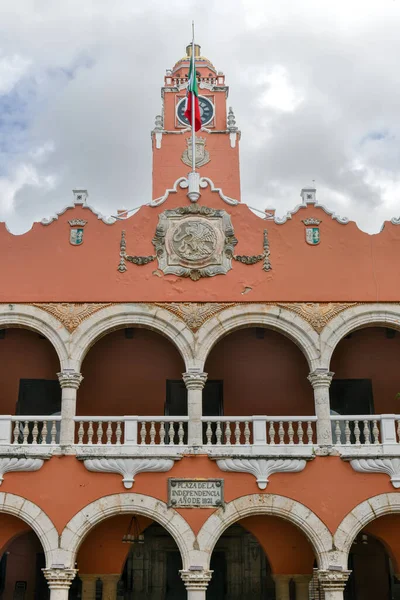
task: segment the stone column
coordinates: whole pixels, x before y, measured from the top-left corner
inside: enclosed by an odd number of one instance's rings
[[[117,596],[117,585],[120,578],[122,574],[105,574],[101,576],[101,578],[103,583],[102,600],[116,600]]]
[[[193,369],[183,374],[183,379],[188,391],[188,414],[189,418],[188,429],[188,444],[194,446],[199,446],[203,445],[203,427],[201,419],[202,415],[202,392],[207,379],[207,374],[198,370]]]
[[[313,387],[314,391],[315,411],[317,418],[317,444],[322,447],[332,446],[332,431],[330,415],[330,406],[329,389],[334,373],[329,371],[326,369],[317,369],[310,373],[308,379]]]
[[[318,573],[318,577],[320,584],[321,590],[323,590],[325,600],[344,600],[344,590],[351,572],[346,570],[341,571],[325,570],[320,570]]]
[[[42,570],[47,581],[50,591],[50,600],[68,600],[69,588],[78,570],[72,569],[46,568]]]
[[[309,600],[309,586],[312,579],[312,574],[308,575],[293,575],[292,578],[294,580],[296,588],[296,600]]]
[[[183,580],[187,591],[187,600],[206,600],[206,591],[210,580],[212,576],[212,571],[206,570],[195,571],[187,570],[181,570],[180,572],[182,580]]]
[[[76,403],[77,391],[83,378],[81,374],[72,370],[67,370],[67,369],[57,374],[62,389],[61,412],[61,418],[60,445],[65,447],[72,446],[75,440],[75,423],[73,419],[76,414]]]
[[[81,600],[95,600],[96,594],[96,582],[99,578],[99,575],[95,574],[80,574],[79,576],[81,580],[82,584],[82,591]]]
[[[289,583],[292,576],[285,574],[277,574],[273,576],[275,584],[275,596],[276,600],[289,600]]]

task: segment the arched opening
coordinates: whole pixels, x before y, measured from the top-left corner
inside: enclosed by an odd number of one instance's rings
[[[182,568],[182,561],[179,549],[171,534],[159,524],[144,516],[124,514],[109,518],[98,525],[88,534],[78,552],[77,563],[81,588],[86,592],[99,592],[102,588],[103,596],[125,600],[157,600],[161,598],[168,600],[186,600],[186,591],[179,572]],[[79,591],[77,587],[77,596],[70,595],[71,600],[79,597]],[[132,536],[130,542],[125,540],[128,535]]]
[[[307,379],[309,368],[306,358],[299,348],[293,342],[283,335],[270,329],[255,326],[234,331],[223,338],[213,347],[205,363],[205,370],[208,374],[208,380],[203,391],[203,416],[221,416],[222,428],[230,416],[245,417],[249,420],[254,415],[267,415],[266,424],[269,442],[284,443],[304,441],[308,443],[307,428],[311,433],[307,421],[312,420],[315,414],[313,390]],[[232,439],[235,439],[236,418],[232,418],[230,425],[232,432]],[[242,443],[245,437],[244,423],[240,425]],[[212,424],[214,440],[217,434],[215,425]]]
[[[2,383],[0,394],[0,414],[13,416],[9,425],[8,439],[3,439],[2,443],[21,443],[28,442],[46,443],[57,442],[59,433],[59,423],[61,411],[61,390],[57,375],[60,370],[60,362],[55,349],[48,339],[36,332],[23,328],[12,328],[0,329],[0,375]],[[53,416],[53,419],[38,419],[35,431],[34,426],[35,416],[41,417]]]
[[[394,414],[399,412],[398,408],[400,400],[396,398],[400,390],[398,382],[398,357],[400,353],[400,333],[393,329],[382,327],[369,327],[353,331],[340,341],[334,351],[331,362],[331,370],[335,373],[330,388],[330,403],[333,420],[333,438],[335,443],[362,443],[375,442],[380,434],[380,418],[374,420],[373,415]],[[364,415],[364,419],[350,418]],[[384,441],[380,436],[379,441]]]
[[[49,595],[48,585],[42,571],[46,566],[44,550],[39,539],[27,523],[16,517],[6,514],[0,514],[0,542],[1,546],[0,571],[0,600],[12,600],[16,599],[31,600],[47,599]]]

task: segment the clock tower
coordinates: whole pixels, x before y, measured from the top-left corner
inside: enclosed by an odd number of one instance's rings
[[[196,72],[198,80],[199,100],[202,123],[202,129],[196,133],[196,169],[201,176],[211,179],[216,187],[221,188],[225,195],[240,201],[239,145],[240,135],[232,108],[227,109],[227,101],[229,89],[225,84],[225,75],[217,70],[209,60],[201,55],[200,46],[195,45]],[[153,199],[163,196],[166,189],[171,188],[177,179],[186,175],[191,170],[192,160],[191,131],[189,123],[184,116],[186,92],[192,45],[186,47],[186,55],[174,65],[172,69],[167,69],[161,93],[162,99],[162,108],[161,115],[157,115],[152,133],[153,169]]]

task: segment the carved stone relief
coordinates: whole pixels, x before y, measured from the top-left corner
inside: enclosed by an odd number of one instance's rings
[[[319,334],[327,323],[340,313],[350,307],[355,306],[360,303],[338,303],[331,302],[327,303],[277,303],[277,306],[281,306],[296,313],[309,323]]]
[[[209,319],[216,314],[229,307],[236,305],[238,303],[190,303],[192,302],[181,303],[175,302],[177,303],[155,303],[156,305],[168,310],[183,320],[190,329],[195,332]]]
[[[111,303],[31,303],[31,305],[35,306],[51,314],[61,322],[69,332],[73,332],[82,322],[93,314],[102,309],[113,304]]]
[[[196,168],[199,168],[210,162],[210,157],[209,153],[205,148],[206,142],[206,138],[196,137],[195,142],[195,158]],[[184,151],[181,157],[182,162],[192,168],[192,137],[186,139],[187,148]]]

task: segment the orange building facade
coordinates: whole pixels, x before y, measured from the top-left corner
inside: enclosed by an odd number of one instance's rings
[[[153,200],[140,208],[105,218],[89,205],[87,190],[74,190],[72,202],[53,217],[34,224],[29,232],[15,237],[0,222],[0,402],[0,600],[184,600],[385,600],[400,598],[400,426],[398,360],[400,353],[400,218],[385,223],[379,235],[368,235],[318,202],[315,188],[302,189],[299,204],[283,218],[276,218],[273,210],[256,213],[240,201],[239,132],[232,109],[228,109],[225,77],[195,47],[203,125],[196,141],[196,173],[191,171],[191,133],[183,115],[190,52],[165,74],[161,111],[152,134],[153,162]]]

